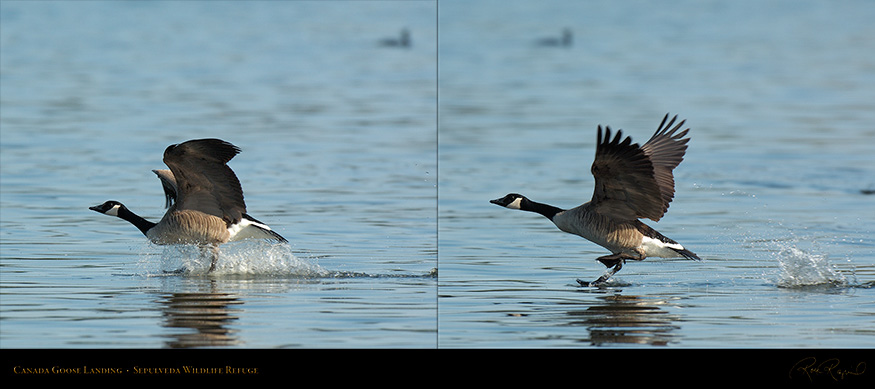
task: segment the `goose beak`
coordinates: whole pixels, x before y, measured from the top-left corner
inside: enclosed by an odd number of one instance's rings
[[[498,205],[502,205],[501,202],[502,199],[493,199],[495,200],[490,200],[490,203]]]
[[[88,208],[90,209],[90,210],[98,212],[101,212],[99,208],[99,206],[92,206]]]

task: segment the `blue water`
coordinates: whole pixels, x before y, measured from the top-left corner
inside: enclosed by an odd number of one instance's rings
[[[32,2],[2,1],[0,71],[2,203],[2,328],[0,348],[135,348],[200,347],[293,348],[436,347],[436,157],[435,153],[436,39],[435,5],[431,2]],[[151,246],[133,226],[87,209],[112,198],[154,222],[164,213],[163,191],[151,169],[164,168],[162,153],[169,144],[202,137],[219,137],[244,150],[229,163],[242,182],[249,213],[289,239],[289,246],[238,244],[224,246],[216,275],[205,275],[206,265],[194,252]],[[414,45],[406,49],[381,47],[380,39],[397,37],[403,28],[410,29]],[[191,275],[163,275],[182,266],[193,270]]]
[[[680,348],[875,347],[875,243],[875,197],[864,193],[875,187],[875,53],[874,5],[867,2],[729,2],[707,1],[641,2],[479,2],[442,2],[440,7],[439,254],[439,330],[441,347],[668,347]],[[598,124],[622,130],[637,142],[647,141],[667,111],[687,119],[691,140],[684,162],[675,171],[677,192],[666,217],[650,225],[699,254],[703,262],[654,258],[627,264],[604,289],[578,288],[574,279],[594,280],[606,270],[595,258],[606,254],[605,250],[576,236],[562,233],[540,215],[509,210],[487,203],[512,191],[566,209],[588,201],[592,194],[591,165]],[[536,42],[545,37],[558,38],[565,27],[575,34],[571,47],[541,47]]]
[[[0,9],[0,348],[541,348],[700,348],[875,347],[875,194],[875,40],[875,7],[865,1],[677,2],[455,1],[71,2],[3,0]],[[605,288],[578,288],[574,279],[596,279],[605,269],[594,258],[606,254],[600,247],[557,230],[542,216],[503,209],[487,202],[512,191],[561,207],[575,207],[592,196],[591,165],[597,124],[621,128],[638,143],[650,136],[667,111],[686,119],[692,139],[685,160],[676,171],[677,193],[666,217],[650,225],[699,254],[703,262],[654,258],[627,264]],[[243,184],[249,213],[290,239],[289,245],[248,242],[224,246],[218,272],[211,275],[193,249],[154,246],[129,224],[86,209],[111,198],[154,221],[164,213],[161,186],[150,170],[164,167],[160,155],[169,144],[202,137],[220,137],[244,149],[230,164]],[[563,27],[574,32],[570,47],[539,47],[540,38],[559,38]],[[380,40],[397,37],[404,28],[411,30],[412,47],[381,47]],[[187,274],[165,274],[181,266],[193,270]]]

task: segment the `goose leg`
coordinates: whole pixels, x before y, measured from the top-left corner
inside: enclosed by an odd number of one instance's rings
[[[208,245],[204,244],[205,245],[198,245],[202,256],[207,256],[210,260],[210,265],[208,273],[212,273],[216,268],[217,263],[219,254],[217,245],[213,244]]]
[[[210,248],[211,260],[211,264],[208,273],[212,273],[215,270],[219,255],[218,248],[216,245],[211,245]]]
[[[580,285],[585,287],[594,286],[598,286],[606,281],[621,269],[626,259],[644,259],[642,258],[637,258],[628,254],[622,253],[608,255],[597,258],[597,260],[603,263],[607,267],[613,267],[595,281],[589,282],[578,279],[576,280]]]
[[[575,280],[582,286],[586,287],[593,286],[599,286],[605,282],[617,272],[621,269],[624,262],[623,260],[618,260],[612,269],[609,270],[604,274],[596,280],[591,282],[585,281],[579,279]]]

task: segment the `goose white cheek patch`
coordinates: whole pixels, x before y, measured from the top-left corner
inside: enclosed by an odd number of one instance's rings
[[[114,216],[118,216],[120,206],[118,205],[116,205],[114,206],[105,212],[106,215]]]
[[[513,202],[509,203],[506,207],[510,209],[520,210],[521,208],[521,203],[522,199],[520,198],[516,198]]]

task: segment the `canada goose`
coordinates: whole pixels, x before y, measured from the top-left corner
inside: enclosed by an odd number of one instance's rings
[[[88,209],[126,220],[135,226],[154,243],[163,245],[174,244],[195,244],[212,249],[212,259],[209,271],[215,270],[219,244],[249,238],[270,239],[282,242],[288,241],[263,223],[247,215],[241,186],[237,177],[227,164],[241,149],[220,139],[199,139],[172,145],[165,150],[163,160],[170,170],[152,170],[161,181],[165,192],[167,211],[162,219],[157,223],[150,222],[132,212],[119,202],[111,200]]]
[[[557,38],[553,37],[542,38],[537,41],[537,46],[554,47],[570,47],[572,44],[573,36],[571,30],[567,28],[562,30],[562,34],[561,38]]]
[[[402,30],[399,38],[387,38],[380,40],[380,45],[388,47],[402,47],[406,48],[411,46],[410,33],[406,28]]]
[[[608,268],[614,267],[594,282],[576,281],[583,286],[595,286],[604,282],[619,270],[627,259],[642,260],[648,256],[665,257],[684,257],[690,259],[700,260],[697,255],[643,223],[638,218],[646,218],[657,221],[665,214],[674,195],[674,180],[672,171],[683,159],[689,138],[683,138],[690,129],[675,133],[686,121],[682,121],[669,130],[677,116],[667,123],[668,113],[653,136],[642,146],[631,143],[631,137],[622,138],[622,131],[618,130],[615,137],[611,140],[611,129],[607,126],[603,137],[601,126],[598,126],[596,154],[591,170],[595,180],[595,188],[591,201],[567,210],[532,201],[519,194],[512,193],[490,202],[507,208],[535,212],[547,217],[562,231],[580,236],[608,249],[612,254],[596,258]]]

